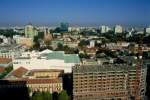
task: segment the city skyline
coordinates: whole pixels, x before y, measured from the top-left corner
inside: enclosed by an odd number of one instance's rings
[[[150,7],[149,9],[150,1],[148,0],[75,0],[77,1],[69,0],[18,0],[1,0],[0,7],[0,12],[2,13],[0,17],[0,26],[19,25],[24,25],[30,22],[37,25],[57,25],[61,22],[67,22],[71,24],[72,25],[90,26],[107,25],[112,25],[119,24],[125,26],[149,26],[150,24]]]

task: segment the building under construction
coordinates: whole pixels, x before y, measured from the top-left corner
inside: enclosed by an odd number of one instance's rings
[[[76,100],[136,100],[136,98],[140,98],[140,100],[143,100],[145,94],[146,82],[146,77],[147,69],[145,65],[142,65],[140,70],[138,71],[139,73],[139,81],[137,81],[137,69],[136,64],[130,64],[132,65],[126,64],[108,64],[106,65],[87,65],[77,66],[73,68],[73,99]],[[136,87],[139,87],[139,90],[137,91]]]

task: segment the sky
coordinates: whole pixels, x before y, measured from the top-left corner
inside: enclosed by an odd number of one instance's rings
[[[86,25],[90,26],[103,25],[114,25],[118,24],[123,25],[130,25],[128,26],[134,25],[143,26],[150,25],[150,0],[0,0],[0,26],[15,25],[24,25],[30,22],[36,25],[56,25],[60,23],[61,22],[67,22],[71,24],[72,25]]]

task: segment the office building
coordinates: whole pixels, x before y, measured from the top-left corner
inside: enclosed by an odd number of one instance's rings
[[[108,26],[101,26],[100,29],[101,29],[101,33],[106,33],[111,30]]]
[[[33,24],[29,24],[25,26],[25,37],[30,38],[32,38],[33,39],[35,35],[36,37],[38,35],[38,33],[37,29],[33,26],[31,25]]]

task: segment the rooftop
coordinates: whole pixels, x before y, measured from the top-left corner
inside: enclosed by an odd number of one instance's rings
[[[28,70],[22,67],[19,68],[11,72],[7,77],[12,76],[16,77],[17,78],[22,78],[23,74],[24,76],[26,72],[27,74]]]
[[[73,68],[73,73],[83,73],[98,72],[106,72],[111,71],[109,72],[113,71],[118,72],[119,71],[128,72],[130,70],[135,70],[136,67],[131,65],[125,64],[107,64],[105,65],[87,65],[77,66]],[[144,67],[146,66],[141,66]]]
[[[6,58],[0,58],[0,64],[7,64],[13,61],[11,60],[13,59]]]
[[[80,59],[78,55],[76,54],[65,54],[64,51],[53,51],[50,53],[45,53],[41,54],[41,57],[43,57],[47,58],[47,60],[53,59],[64,60],[65,63],[80,63]]]

